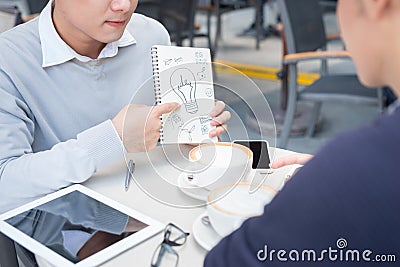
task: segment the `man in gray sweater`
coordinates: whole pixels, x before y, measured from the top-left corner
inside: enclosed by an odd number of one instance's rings
[[[156,21],[133,13],[139,0],[117,0],[109,1],[87,0],[52,0],[45,8],[39,17],[0,35],[0,213],[45,194],[74,183],[84,182],[97,171],[121,158],[125,149],[130,152],[148,151],[156,146],[161,125],[159,116],[178,107],[175,102],[151,108],[154,101],[154,91],[139,92],[139,88],[152,78],[150,47],[154,45],[170,45],[169,35],[163,26]],[[223,102],[218,102],[210,115],[222,125],[231,115],[225,111]],[[129,104],[132,96],[140,93],[142,103]],[[209,134],[213,137],[219,135],[225,130],[221,125]],[[124,129],[124,141],[122,145],[122,133]]]

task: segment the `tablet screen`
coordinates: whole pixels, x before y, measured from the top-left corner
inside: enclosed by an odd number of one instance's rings
[[[6,222],[58,254],[72,262],[77,263],[118,242],[145,229],[148,225],[132,217],[81,192],[76,190],[14,216],[7,219]]]

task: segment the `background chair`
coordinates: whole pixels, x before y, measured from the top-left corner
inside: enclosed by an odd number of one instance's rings
[[[259,46],[262,28],[261,21],[261,13],[260,11],[263,6],[264,0],[199,0],[198,10],[203,12],[207,12],[207,31],[210,35],[211,27],[211,19],[214,14],[217,20],[215,33],[214,40],[213,44],[214,54],[218,51],[218,43],[221,39],[222,21],[222,15],[229,12],[234,11],[245,8],[256,7],[256,14],[255,18],[257,35],[256,33],[256,48],[259,49]]]
[[[297,81],[298,71],[297,67],[298,63],[311,60],[325,60],[329,58],[349,58],[349,54],[345,51],[325,51],[327,42],[323,19],[322,11],[319,0],[307,0],[303,1],[293,0],[278,0],[284,31],[287,53],[283,58],[283,64],[287,66],[288,70],[287,74],[289,79],[286,111],[283,128],[278,144],[279,147],[285,148],[288,141],[295,113],[298,100],[306,100],[314,102],[313,112],[309,124],[307,131],[307,135],[311,137],[314,132],[316,124],[319,118],[319,113],[322,101],[337,101],[341,103],[346,102],[356,104],[373,104],[378,106],[381,111],[383,108],[383,94],[381,89],[368,89],[361,85],[356,74],[330,75],[326,67],[322,71],[322,77],[312,84],[303,88],[299,88]]]
[[[338,0],[320,0],[320,4],[322,8],[323,13],[334,12],[336,11],[337,1]]]
[[[209,31],[203,32],[201,30],[195,23],[195,15],[197,8],[198,0],[187,0],[183,1],[179,0],[170,0],[166,1],[154,0],[144,0],[139,2],[136,12],[153,18],[161,22],[165,26],[169,33],[172,41],[178,46],[182,46],[184,40],[189,39],[189,46],[194,46],[194,39],[200,37],[208,39],[208,47],[210,47],[212,59],[214,56],[214,52]]]
[[[159,16],[160,6],[161,1],[159,0],[142,0],[138,2],[138,5],[135,11],[135,13],[139,13],[152,18],[156,20],[159,20]]]
[[[40,13],[47,4],[49,0],[26,0],[29,8],[30,14],[33,14]]]
[[[17,6],[6,3],[0,3],[0,33],[12,28],[13,27],[18,24],[22,23],[21,13]]]

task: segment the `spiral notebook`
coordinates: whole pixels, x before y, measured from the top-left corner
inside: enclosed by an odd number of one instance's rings
[[[209,49],[203,48],[182,47],[172,46],[153,46],[152,51],[153,73],[156,103],[161,104],[171,102],[177,102],[181,104],[179,109],[168,114],[162,115],[162,127],[160,140],[161,144],[192,143],[217,142],[217,138],[209,139],[209,132],[216,127],[210,125],[211,119],[209,115],[214,106],[214,93],[211,58]]]

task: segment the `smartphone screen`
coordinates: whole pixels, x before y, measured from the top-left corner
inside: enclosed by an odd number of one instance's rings
[[[252,168],[255,169],[269,169],[270,159],[268,151],[268,145],[266,141],[247,140],[245,141],[235,141],[233,142],[247,147],[253,152],[253,163]]]

